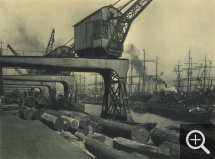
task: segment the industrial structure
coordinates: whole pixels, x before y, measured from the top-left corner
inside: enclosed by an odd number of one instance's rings
[[[44,57],[16,56],[13,57],[5,56],[0,57],[1,67],[21,67],[21,68],[34,70],[34,75],[46,75],[44,76],[40,76],[36,81],[41,81],[45,78],[49,78],[49,82],[53,81],[50,78],[57,74],[61,75],[61,79],[65,75],[69,75],[73,72],[95,72],[101,74],[104,80],[105,89],[104,91],[103,102],[102,117],[116,120],[125,121],[129,112],[127,91],[126,88],[126,81],[129,64],[128,59],[118,59],[122,56],[123,50],[123,45],[131,25],[137,16],[150,4],[152,0],[132,0],[118,8],[114,7],[116,4],[103,7],[91,14],[74,25],[74,43],[69,46],[60,46],[53,50],[54,42],[54,36],[55,30],[52,31]],[[3,94],[2,84],[0,84],[0,95]],[[26,79],[35,79],[30,76]],[[69,93],[65,92],[66,97]],[[13,78],[19,79],[19,76]]]

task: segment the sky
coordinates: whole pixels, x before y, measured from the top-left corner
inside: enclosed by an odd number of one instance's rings
[[[165,72],[162,76],[163,80],[170,84],[174,77],[176,77],[173,71],[175,66],[180,62],[183,68],[188,66],[184,63],[188,62],[188,52],[190,51],[193,62],[202,63],[198,60],[203,60],[206,54],[207,59],[213,60],[212,66],[214,65],[215,59],[215,0],[188,0],[184,1],[172,0],[153,0],[149,5],[133,22],[126,38],[124,45],[124,50],[122,58],[131,58],[127,51],[132,45],[136,50],[135,54],[138,55],[139,59],[143,60],[143,49],[145,49],[146,55],[146,60],[155,60],[158,55],[158,74]],[[104,6],[114,4],[117,0],[30,0],[0,0],[0,42],[4,42],[3,49],[7,48],[7,44],[9,44],[16,50],[37,51],[36,54],[40,55],[45,49],[51,34],[52,29],[55,29],[55,47],[63,45],[72,38],[74,37],[74,30],[73,25],[75,24],[93,12]],[[155,66],[151,63],[147,65],[147,74],[155,74]],[[87,79],[88,83],[93,83],[94,77],[87,73]],[[127,2],[127,0],[122,0],[114,7],[119,7]],[[8,53],[7,50],[4,50],[4,53]]]

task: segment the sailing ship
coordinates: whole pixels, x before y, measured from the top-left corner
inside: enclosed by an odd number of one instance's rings
[[[193,122],[200,121],[209,121],[214,113],[215,95],[215,89],[213,82],[214,78],[212,76],[212,64],[211,60],[206,60],[206,56],[205,55],[204,65],[193,67],[193,65],[198,63],[192,63],[192,59],[189,52],[189,59],[188,63],[188,67],[184,69],[180,69],[181,65],[176,65],[175,71],[178,79],[173,82],[176,82],[177,93],[171,92],[164,92],[166,91],[154,93],[151,99],[147,103],[137,107],[135,110],[139,111],[142,106],[142,110],[169,117],[173,117],[182,120],[188,120]],[[182,71],[186,72],[186,76],[184,79],[182,76]],[[209,66],[206,65],[208,61],[210,62]],[[197,73],[193,72],[197,70]]]

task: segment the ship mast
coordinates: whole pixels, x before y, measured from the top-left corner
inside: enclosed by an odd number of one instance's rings
[[[142,93],[145,93],[145,75],[146,71],[145,66],[146,68],[145,64],[146,60],[145,55],[145,49],[143,49],[144,53],[144,59],[143,63],[144,61],[143,72],[143,79],[142,83],[143,81]]]
[[[175,68],[175,70],[177,77],[177,94],[180,95],[181,93],[181,76],[180,71],[181,73],[180,66],[183,66],[181,65],[180,64],[180,60],[178,65],[174,65],[177,66],[177,71]]]
[[[187,77],[187,97],[192,90],[192,72],[193,70],[192,65],[195,64],[199,64],[197,63],[192,63],[192,58],[190,56],[190,50],[189,53],[189,58],[188,63],[184,63],[187,64],[188,64]]]
[[[158,55],[156,58],[156,85],[155,86],[156,92],[157,94],[157,89],[158,77],[158,73],[157,75],[158,71]]]
[[[207,61],[210,61],[210,70],[211,68],[211,61],[213,60],[206,60],[206,54],[205,56],[205,60],[198,60],[200,61],[204,61],[204,69],[202,73],[203,75],[203,81],[202,90],[204,93],[205,90],[206,84],[206,80],[207,76],[206,78],[207,71],[206,73],[207,69]],[[209,76],[208,80],[210,81],[210,73]],[[211,80],[212,80],[212,79],[211,78]],[[211,81],[211,83],[212,83],[212,82]]]

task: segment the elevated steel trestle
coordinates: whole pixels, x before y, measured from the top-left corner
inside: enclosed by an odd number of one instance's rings
[[[126,81],[129,63],[128,59],[104,59],[82,58],[56,57],[34,57],[26,56],[22,57],[0,56],[0,62],[3,67],[18,67],[36,69],[40,69],[45,67],[48,68],[59,68],[63,71],[82,72],[96,72],[102,75],[104,79],[105,89],[103,101],[102,117],[114,120],[125,121],[127,120],[127,113],[129,113],[128,100],[126,88]]]

